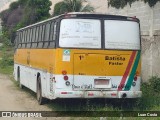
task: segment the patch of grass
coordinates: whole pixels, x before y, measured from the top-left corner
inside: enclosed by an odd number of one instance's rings
[[[4,74],[8,74],[9,75],[13,74],[13,66],[7,66],[3,67],[0,67],[0,73]]]
[[[136,103],[135,101],[137,100],[125,99],[127,100],[115,99],[102,99],[98,98],[100,99],[57,99],[52,101],[47,105],[54,110],[59,111],[110,111],[133,110],[133,106],[134,107]]]

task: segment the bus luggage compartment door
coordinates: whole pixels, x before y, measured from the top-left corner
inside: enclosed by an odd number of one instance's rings
[[[100,89],[107,90],[117,90],[117,88],[113,87],[112,88],[112,83],[114,86],[118,86],[129,62],[130,54],[120,54],[116,53],[112,54],[94,53],[85,53],[80,54],[76,53],[78,54],[74,54],[74,58],[73,69],[74,78],[73,89],[76,90],[96,90]]]

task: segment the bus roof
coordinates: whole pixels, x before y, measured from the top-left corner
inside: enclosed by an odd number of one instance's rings
[[[92,18],[90,17],[95,18],[103,18],[116,19],[125,20],[129,19],[127,20],[135,19],[133,20],[139,22],[139,19],[135,17],[124,16],[116,15],[106,14],[98,13],[84,12],[69,12],[71,13],[61,14],[61,15],[50,18],[36,23],[22,28],[16,31],[20,31],[23,30],[27,28],[29,28],[33,26],[40,25],[38,24],[44,23],[48,21],[49,21],[59,18],[64,17],[65,19],[65,16],[70,17],[68,16],[75,17],[87,17]]]

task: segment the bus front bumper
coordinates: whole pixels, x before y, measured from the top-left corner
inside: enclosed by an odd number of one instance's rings
[[[142,96],[142,91],[56,91],[54,95],[54,99],[57,98],[138,98]]]

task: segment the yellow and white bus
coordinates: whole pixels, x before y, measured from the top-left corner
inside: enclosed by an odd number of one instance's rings
[[[132,17],[87,13],[70,13],[51,18],[41,22],[34,24],[18,30],[15,41],[15,46],[16,48],[14,56],[14,72],[15,80],[19,81],[21,87],[24,86],[32,90],[36,93],[39,104],[42,104],[45,98],[49,99],[64,98],[134,98],[141,97],[142,93],[140,90],[141,76],[140,78],[141,70],[141,62],[140,58],[141,54],[140,37],[140,24],[139,19]]]

